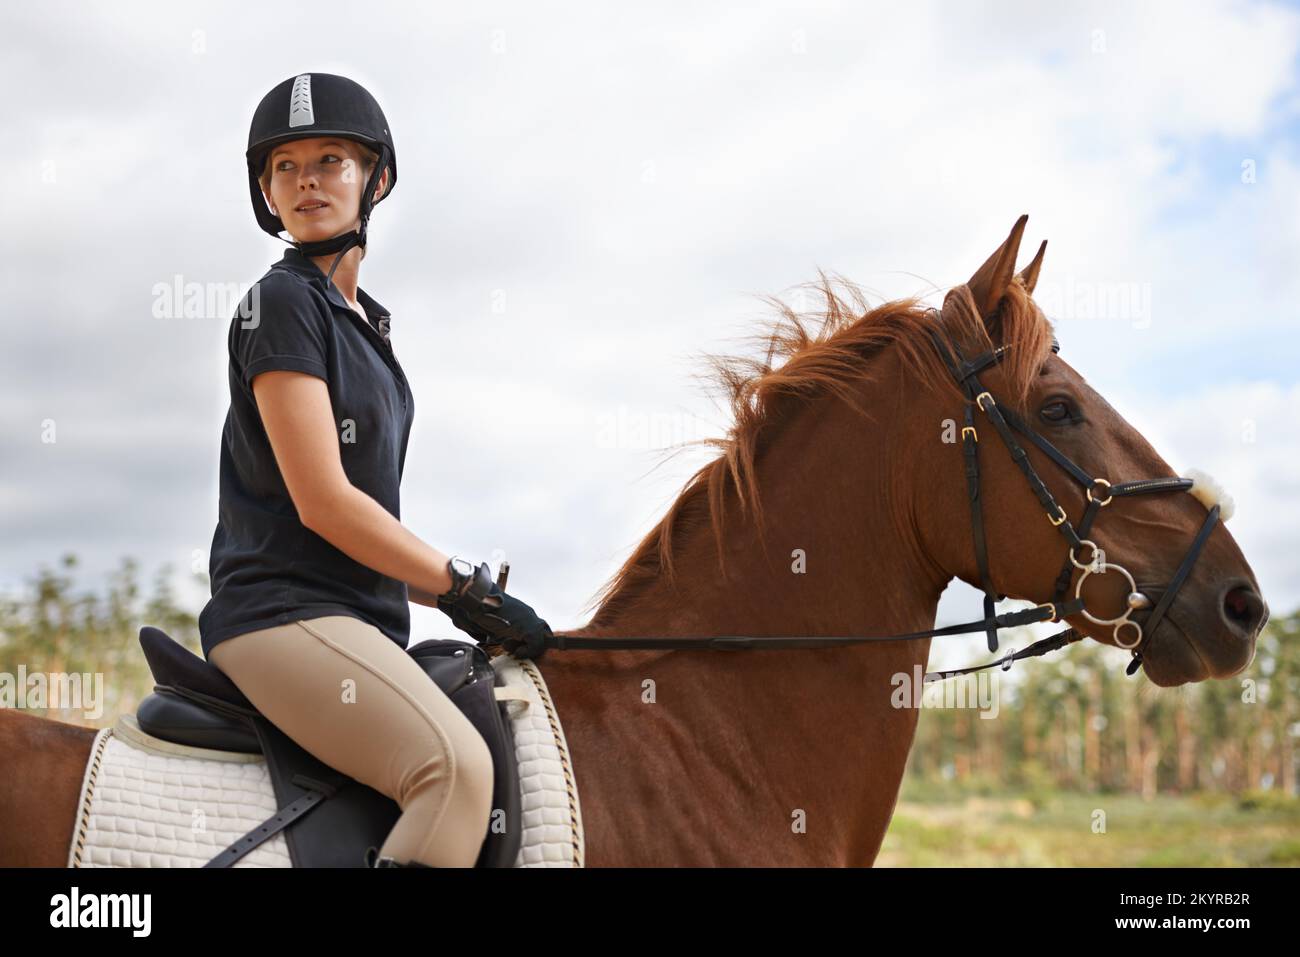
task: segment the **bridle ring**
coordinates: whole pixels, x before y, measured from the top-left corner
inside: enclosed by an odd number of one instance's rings
[[[1083,566],[1084,574],[1080,577],[1075,589],[1075,598],[1080,600],[1082,585],[1088,576],[1096,572],[1102,574],[1112,569],[1119,571],[1129,582],[1129,594],[1138,591],[1135,581],[1129,572],[1120,565],[1102,562],[1100,569],[1095,569]],[[1133,609],[1127,606],[1123,613],[1116,617],[1108,619],[1099,618],[1090,613],[1085,607],[1080,612],[1089,620],[1098,624],[1120,624],[1126,622]]]
[[[1092,556],[1089,562],[1085,564],[1077,561],[1074,554],[1075,546],[1069,549],[1070,562],[1076,567],[1089,573],[1094,572],[1104,573],[1107,567],[1104,561],[1099,566],[1097,560],[1101,551],[1093,541],[1088,539],[1081,539],[1080,545],[1086,545],[1092,548]]]
[[[1137,622],[1130,620],[1125,620],[1120,622],[1115,626],[1114,633],[1114,639],[1117,646],[1127,650],[1131,650],[1137,647],[1141,643],[1143,635],[1141,626]],[[1137,639],[1131,644],[1125,644],[1121,641],[1120,636],[1123,627],[1130,626],[1134,627],[1137,633]]]
[[[1113,498],[1113,493],[1108,493],[1106,498],[1102,501],[1093,497],[1093,486],[1100,485],[1105,485],[1107,489],[1111,489],[1111,484],[1106,479],[1100,478],[1093,478],[1093,485],[1086,490],[1087,499],[1091,502],[1096,502],[1099,507],[1103,507],[1111,502]]]

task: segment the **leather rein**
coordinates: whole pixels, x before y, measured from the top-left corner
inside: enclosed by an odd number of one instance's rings
[[[1096,624],[1113,625],[1114,644],[1133,653],[1125,674],[1133,675],[1142,664],[1142,647],[1149,647],[1151,638],[1190,572],[1221,513],[1219,504],[1213,505],[1184,558],[1144,625],[1130,618],[1132,612],[1153,606],[1126,569],[1105,559],[1104,551],[1086,537],[1098,512],[1117,497],[1192,489],[1193,479],[1178,477],[1155,478],[1115,484],[1087,473],[1032,429],[1009,408],[1002,408],[979,382],[978,373],[1001,361],[1009,347],[1003,345],[970,361],[963,361],[959,350],[932,327],[926,329],[959,387],[966,395],[962,440],[975,550],[984,598],[984,617],[980,620],[921,631],[885,636],[785,636],[587,637],[549,636],[545,647],[563,650],[670,649],[730,650],[828,647],[874,641],[897,641],[986,632],[989,652],[997,652],[999,629],[1047,621],[1057,622],[1077,612]],[[1070,549],[1050,601],[1029,609],[994,615],[994,604],[1006,597],[994,588],[988,566],[981,500],[975,409],[984,414],[1023,473],[1051,524],[1064,536]],[[1014,432],[1022,434],[1085,489],[1088,504],[1076,529],[1034,469]],[[1124,612],[1113,618],[1099,618],[1088,611],[1080,593],[1086,578],[1113,570],[1127,580],[1129,591]],[[925,674],[926,683],[997,667],[1008,670],[1014,662],[1058,650],[1085,637],[1072,627],[984,665]],[[1070,599],[1063,601],[1075,568],[1083,570]],[[1132,641],[1124,642],[1125,628],[1133,630]],[[1089,548],[1086,563],[1075,554]],[[1059,353],[1059,344],[1053,336],[1052,353]]]

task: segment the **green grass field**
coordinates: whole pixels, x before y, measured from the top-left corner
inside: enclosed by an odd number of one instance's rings
[[[1221,795],[1161,796],[1149,802],[1128,794],[1053,793],[993,795],[961,795],[934,789],[905,788],[875,866],[1044,867],[1209,867],[1300,866],[1300,801],[1272,793],[1255,793],[1241,798]]]

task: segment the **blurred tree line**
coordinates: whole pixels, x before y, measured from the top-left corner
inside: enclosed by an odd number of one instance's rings
[[[923,709],[907,772],[911,782],[952,782],[962,790],[995,793],[1009,788],[1134,793],[1150,799],[1158,793],[1271,791],[1290,797],[1297,796],[1296,749],[1300,739],[1300,619],[1299,610],[1286,617],[1272,616],[1258,639],[1255,659],[1240,675],[1166,689],[1153,685],[1141,675],[1125,676],[1128,653],[1087,640],[1072,645],[1060,656],[1016,662],[1014,681],[999,673],[998,717],[982,720],[976,707]],[[968,702],[978,702],[973,675],[964,677]],[[1025,648],[1030,639],[1011,642]]]
[[[41,567],[25,595],[0,597],[0,669],[17,681],[19,665],[24,665],[27,673],[103,675],[101,717],[87,719],[80,708],[67,708],[58,699],[59,687],[52,680],[46,709],[26,707],[28,713],[82,726],[101,727],[112,725],[120,713],[133,713],[141,700],[153,690],[153,680],[139,643],[139,628],[146,623],[161,628],[201,657],[196,614],[177,606],[171,584],[172,564],[163,565],[154,577],[149,598],[141,596],[138,561],[127,556],[110,576],[105,595],[77,590],[72,574],[78,565],[76,555],[64,554],[56,571]],[[207,575],[197,575],[206,589]]]
[[[1119,653],[1089,640],[1073,644],[1064,656],[1017,663],[1014,680],[999,673],[998,716],[982,720],[978,708],[923,708],[908,767],[909,781],[949,782],[970,790],[994,793],[1008,788],[1136,793],[1148,797],[1164,792],[1276,790],[1291,797],[1297,794],[1296,747],[1300,726],[1300,611],[1269,620],[1248,670],[1232,678],[1161,690],[1140,676],[1126,677]],[[103,673],[103,716],[91,721],[56,700],[30,712],[70,723],[101,727],[134,710],[154,686],[137,637],[142,624],[158,626],[201,657],[196,614],[177,606],[171,585],[172,565],[159,568],[147,598],[140,593],[138,561],[127,557],[111,576],[104,596],[76,590],[72,576],[78,560],[71,554],[62,557],[59,570],[41,569],[25,595],[0,598],[0,670],[16,679],[20,663],[28,673]],[[970,684],[968,701],[979,701]]]

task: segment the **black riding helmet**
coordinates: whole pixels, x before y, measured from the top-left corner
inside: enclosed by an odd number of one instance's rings
[[[274,146],[291,140],[333,135],[361,142],[380,155],[361,197],[359,228],[319,242],[291,242],[307,257],[339,252],[327,276],[327,284],[343,255],[353,244],[365,248],[367,224],[372,208],[372,198],[385,168],[389,170],[389,185],[381,201],[391,193],[397,178],[395,150],[386,118],[374,97],[360,85],[345,77],[322,73],[296,75],[275,86],[261,101],[252,120],[246,154],[252,204],[260,227],[277,238],[286,228],[281,218],[269,210],[258,181],[269,152]]]

